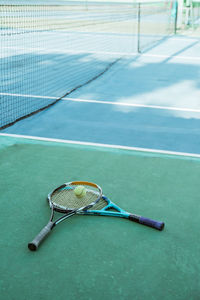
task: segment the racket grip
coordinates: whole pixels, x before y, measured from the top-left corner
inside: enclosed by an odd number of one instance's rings
[[[164,222],[157,221],[147,218],[141,216],[131,215],[130,214],[129,219],[140,224],[142,224],[156,229],[161,231],[162,230],[164,229]]]
[[[40,232],[29,244],[28,242],[28,246],[29,250],[34,251],[36,251],[41,243],[47,236],[51,231],[54,226],[54,223],[50,221],[49,222]]]

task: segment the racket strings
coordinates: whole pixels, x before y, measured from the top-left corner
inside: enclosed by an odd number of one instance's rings
[[[88,210],[100,210],[107,206],[108,204],[108,202],[104,199],[101,197],[101,199],[91,208]]]
[[[99,195],[100,194],[95,191],[95,192],[91,190],[86,190],[86,192],[85,196],[81,197],[77,197],[74,192],[74,187],[72,188],[68,188],[56,191],[56,192],[52,194],[52,196],[51,200],[54,206],[62,209],[71,210],[75,210],[88,205],[96,201]]]

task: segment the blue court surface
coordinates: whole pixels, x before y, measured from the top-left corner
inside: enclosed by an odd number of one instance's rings
[[[2,133],[31,136],[43,138],[78,141],[80,142],[122,146],[191,154],[200,154],[200,80],[200,42],[198,38],[174,37],[141,55],[135,54],[124,56],[107,70],[104,74],[97,79],[77,89],[50,108],[15,124],[3,130]],[[49,83],[45,90],[51,91],[52,83],[52,74],[50,74]],[[39,97],[43,98],[44,95],[30,95],[32,103]],[[55,99],[52,95],[46,94],[45,97]],[[27,95],[18,95],[23,100]],[[84,77],[84,67],[80,74]],[[63,87],[63,82],[57,81]]]

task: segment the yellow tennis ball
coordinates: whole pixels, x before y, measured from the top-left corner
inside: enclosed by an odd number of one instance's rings
[[[84,186],[77,186],[74,190],[75,195],[80,198],[85,196],[86,194],[86,190]]]

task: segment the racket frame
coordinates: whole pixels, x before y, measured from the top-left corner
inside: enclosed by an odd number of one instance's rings
[[[48,235],[55,226],[69,217],[70,217],[83,210],[87,210],[91,208],[93,206],[101,199],[102,195],[102,191],[101,187],[94,183],[86,181],[73,181],[71,182],[65,183],[55,189],[50,193],[49,193],[47,198],[51,209],[51,213],[49,221],[47,224],[39,233],[28,245],[29,250],[34,251],[36,251],[41,243]],[[52,200],[52,196],[58,191],[64,189],[68,187],[72,189],[73,189],[72,186],[79,186],[77,185],[89,186],[98,190],[98,192],[96,191],[90,190],[97,195],[97,199],[89,204],[85,206],[75,209],[65,208],[61,206],[55,205]],[[54,211],[61,213],[65,214],[57,219],[57,220],[53,221],[54,215]]]
[[[67,213],[72,212],[74,211],[75,213],[82,210],[87,210],[91,208],[93,206],[101,199],[102,195],[102,191],[101,187],[94,183],[86,181],[73,181],[71,182],[65,183],[62,185],[53,190],[52,192],[48,194],[47,199],[49,203],[50,208],[54,207],[53,208],[54,210],[61,213]],[[54,203],[53,204],[52,198],[53,194],[60,190],[67,188],[72,189],[73,189],[72,186],[77,186],[80,185],[85,185],[90,186],[96,189],[98,189],[98,193],[95,191],[91,190],[92,192],[98,196],[96,200],[96,201],[91,202],[89,205],[85,206],[82,207],[75,210],[73,209],[63,207]]]
[[[107,202],[107,204],[106,206],[99,210],[84,210],[80,212],[76,213],[80,215],[88,215],[107,216],[118,217],[128,219],[134,222],[151,227],[161,231],[162,230],[163,230],[165,225],[164,222],[160,221],[153,220],[142,216],[130,213],[124,210],[111,201],[111,200],[104,195],[102,195],[103,200]],[[117,211],[112,211],[108,209],[113,209]]]
[[[160,221],[153,220],[142,216],[130,213],[124,210],[117,205],[104,195],[102,195],[102,199],[107,203],[102,209],[96,210],[89,210],[89,208],[84,209],[80,211],[76,211],[77,215],[86,215],[107,216],[124,218],[140,224],[148,226],[158,230],[161,231],[163,230],[165,225],[164,222]],[[68,211],[69,215],[68,214],[66,218],[71,216],[73,215],[73,211]],[[108,209],[113,209],[116,211],[112,211]],[[70,185],[69,189],[73,188]]]

